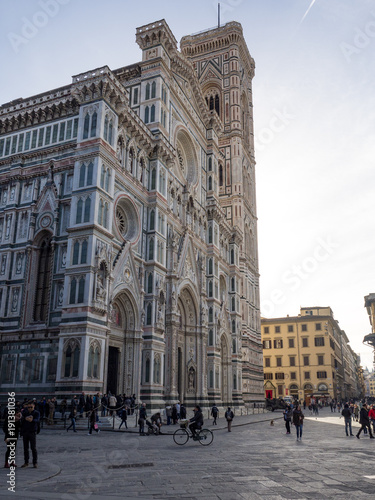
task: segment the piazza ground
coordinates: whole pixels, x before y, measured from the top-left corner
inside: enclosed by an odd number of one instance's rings
[[[7,492],[5,483],[7,470],[2,468],[0,498],[57,499],[65,500],[102,499],[179,499],[230,500],[259,499],[268,500],[297,499],[373,499],[375,495],[375,473],[374,468],[375,442],[362,434],[360,440],[345,436],[343,419],[328,409],[322,411],[317,419],[307,411],[302,442],[297,442],[293,428],[291,435],[286,435],[280,412],[236,417],[232,432],[226,432],[224,419],[220,417],[212,446],[204,447],[197,442],[190,441],[184,446],[176,446],[171,435],[140,437],[134,433],[103,431],[97,435],[87,436],[87,430],[81,430],[77,433],[46,429],[38,436],[39,468],[16,469],[16,493]],[[18,443],[17,464],[23,464],[22,443]],[[172,426],[163,428],[169,432],[175,430]],[[274,427],[269,421],[274,418]]]

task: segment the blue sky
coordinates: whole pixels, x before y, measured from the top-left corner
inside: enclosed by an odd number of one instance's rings
[[[373,214],[375,177],[374,106],[375,2],[366,0],[226,0],[221,3],[222,23],[232,20],[241,22],[249,49],[256,63],[253,94],[254,100],[257,172],[257,190],[262,314],[269,317],[298,314],[300,306],[330,306],[350,339],[352,348],[360,354],[364,365],[372,367],[372,350],[362,344],[363,336],[371,331],[363,296],[375,290],[375,244]],[[149,1],[137,2],[109,0],[105,3],[97,0],[0,0],[0,57],[2,68],[0,103],[21,97],[26,97],[70,83],[72,75],[107,64],[112,69],[139,61],[140,52],[135,42],[135,28],[162,18],[166,19],[176,38],[214,26],[217,22],[217,2],[209,0],[183,2]],[[303,16],[311,5],[310,10],[302,22]]]

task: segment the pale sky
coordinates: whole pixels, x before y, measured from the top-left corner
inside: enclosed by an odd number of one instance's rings
[[[364,306],[364,296],[375,291],[375,236],[372,210],[375,191],[375,92],[375,0],[223,0],[221,4],[221,23],[233,20],[241,22],[249,50],[256,63],[253,91],[255,120],[259,252],[262,316],[275,317],[298,315],[300,306],[330,306],[349,338],[351,347],[361,355],[363,365],[372,368],[372,350],[362,344],[362,338],[372,330]],[[106,0],[0,0],[0,48],[1,74],[0,103],[36,94],[70,83],[72,75],[105,65],[113,69],[140,61],[141,53],[135,42],[135,27],[165,18],[176,38],[215,26],[217,22],[217,2],[210,0],[190,0],[186,2]]]

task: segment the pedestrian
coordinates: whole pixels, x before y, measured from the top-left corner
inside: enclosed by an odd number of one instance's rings
[[[216,405],[213,405],[211,410],[211,414],[214,420],[213,421],[213,425],[217,425],[217,420],[216,422],[218,415],[219,411]]]
[[[346,436],[354,436],[353,432],[352,434],[352,430],[351,417],[352,417],[351,412],[349,408],[349,405],[346,403],[344,406],[344,408],[341,413],[344,418],[345,422],[345,428]]]
[[[179,420],[181,418],[180,413],[180,401],[177,401],[176,405],[177,415],[177,420]]]
[[[106,416],[106,409],[108,405],[108,399],[106,394],[104,394],[101,399],[101,416],[104,417]]]
[[[373,432],[375,435],[375,412],[374,405],[370,405],[369,413],[368,415],[373,428]]]
[[[295,409],[294,409],[292,417],[293,421],[293,425],[295,425],[297,434],[297,441],[301,441],[302,438],[303,424],[304,415],[299,404]]]
[[[178,417],[176,405],[174,404],[172,407],[172,421],[174,425],[177,424]]]
[[[77,411],[75,406],[74,408],[72,408],[70,412],[69,417],[71,421],[71,423],[67,428],[67,433],[72,426],[73,428],[73,432],[77,432],[75,424],[76,424],[76,417]]]
[[[172,411],[172,407],[168,405],[167,407],[166,405],[166,411],[167,425],[170,425],[171,423]]]
[[[128,408],[125,406],[121,411],[121,415],[120,413],[121,418],[121,422],[119,428],[119,430],[124,423],[126,429],[128,429],[127,424],[127,418]]]
[[[85,405],[85,394],[86,393],[82,392],[79,398],[79,410],[80,418],[83,418],[83,413]]]
[[[100,428],[99,430],[98,425],[96,422],[96,414],[94,410],[91,410],[90,414],[89,415],[89,422],[90,424],[89,431],[88,435],[92,435],[92,431],[94,430],[98,433],[100,432]]]
[[[144,402],[141,406],[139,414],[138,424],[139,426],[139,434],[143,436],[145,435],[144,430],[145,423],[147,418],[146,404]]]
[[[291,433],[290,429],[290,425],[292,418],[292,414],[293,414],[291,406],[290,407],[289,403],[284,411],[284,417],[286,430],[286,434],[290,434]]]
[[[64,417],[67,410],[67,400],[65,399],[64,398],[61,402],[60,407],[61,419],[64,420]]]
[[[183,403],[181,403],[180,408],[180,415],[181,419],[186,419],[186,408]]]
[[[112,416],[115,409],[116,408],[117,400],[115,396],[111,394],[109,397],[109,404],[110,416]]]
[[[32,452],[33,462],[33,467],[37,468],[38,457],[37,453],[36,444],[36,435],[39,427],[38,425],[40,421],[40,415],[39,411],[35,410],[35,406],[32,401],[27,404],[27,406],[22,413],[21,424],[21,428],[20,433],[23,438],[24,454],[24,464],[20,467],[24,468],[29,466],[29,444]]]
[[[304,399],[303,404],[304,411],[306,408],[306,402]]]
[[[234,416],[234,414],[230,407],[228,407],[226,413],[225,411],[225,416],[227,423],[228,432],[231,432],[231,427]]]
[[[8,412],[4,420],[3,430],[5,434],[4,440],[6,444],[5,463],[4,468],[16,467],[15,460],[15,453],[21,426],[21,410],[15,407],[14,422],[12,418],[12,427],[8,426],[9,421],[9,417]],[[10,455],[12,449],[12,457]]]
[[[360,435],[362,431],[363,430],[368,429],[370,436],[371,439],[375,438],[372,434],[370,424],[367,406],[367,404],[363,404],[363,405],[360,412],[360,421],[361,427],[356,436],[359,440],[360,439]]]
[[[355,404],[354,407],[354,418],[357,423],[359,420],[359,408],[357,404]]]

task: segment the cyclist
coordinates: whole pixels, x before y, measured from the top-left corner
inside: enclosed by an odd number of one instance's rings
[[[193,435],[193,438],[196,438],[196,429],[200,430],[202,427],[204,423],[203,416],[201,409],[199,405],[196,405],[194,409],[194,417],[188,421],[192,423],[189,426],[189,427]]]

